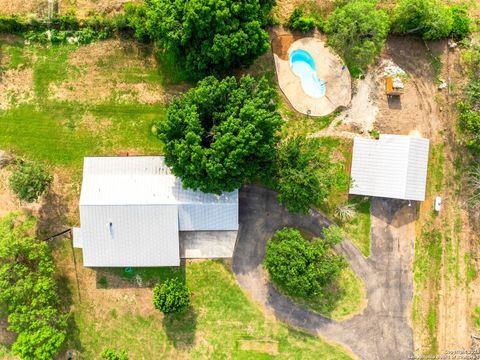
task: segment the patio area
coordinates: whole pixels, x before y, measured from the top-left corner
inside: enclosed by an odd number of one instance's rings
[[[294,109],[300,113],[312,116],[325,116],[331,113],[340,107],[345,107],[349,105],[351,100],[351,79],[350,74],[340,57],[329,50],[321,39],[309,37],[299,39],[290,44],[293,38],[292,34],[286,33],[278,35],[272,42],[272,47],[279,86],[286,97]],[[326,83],[326,92],[324,96],[315,98],[307,95],[302,85],[301,79],[292,71],[290,61],[290,55],[296,50],[303,50],[309,53],[313,59],[316,72],[319,80]]]

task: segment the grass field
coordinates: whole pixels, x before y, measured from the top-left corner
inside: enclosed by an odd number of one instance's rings
[[[120,93],[119,85],[128,84],[134,89],[138,88],[142,90],[153,83],[152,88],[161,91],[162,87],[156,68],[129,63],[128,58],[131,54],[133,45],[114,47],[110,53],[98,45],[90,45],[91,53],[80,54],[76,47],[67,45],[45,46],[25,46],[21,43],[1,41],[0,50],[5,54],[0,62],[2,74],[7,79],[11,77],[17,81],[4,81],[1,86],[7,95],[0,104],[0,133],[0,148],[10,149],[22,156],[40,160],[52,165],[79,168],[84,156],[91,155],[113,154],[124,151],[153,154],[161,153],[162,145],[152,134],[150,130],[153,122],[160,120],[165,116],[165,105],[159,101],[146,101],[140,95]],[[111,76],[108,71],[119,67],[123,71]],[[84,96],[87,91],[92,93],[95,101]],[[95,52],[99,53],[98,59],[88,59],[88,55],[95,56]],[[137,60],[141,62],[141,54],[136,53]]]
[[[59,266],[59,277],[70,291],[68,298],[72,303],[74,310],[66,348],[81,350],[82,358],[93,359],[106,347],[127,350],[131,359],[156,359],[161,353],[164,358],[188,359],[269,359],[274,357],[281,359],[350,359],[349,355],[339,347],[329,344],[318,338],[292,329],[266,315],[240,290],[228,266],[220,261],[189,262],[180,268],[162,268],[134,269],[133,273],[126,274],[123,269],[106,269],[99,272],[79,267],[77,275],[82,286],[79,299],[76,283],[76,276],[72,268],[71,249],[67,241],[54,243],[54,253]],[[164,316],[153,308],[151,288],[138,288],[138,278],[142,279],[143,285],[156,283],[172,276],[184,277],[192,293],[192,310],[183,315]],[[95,284],[95,280],[105,276],[108,280],[101,286]]]

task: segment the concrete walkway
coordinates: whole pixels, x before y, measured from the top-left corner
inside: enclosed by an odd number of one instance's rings
[[[412,267],[414,232],[413,223],[414,211],[406,202],[388,199],[372,199],[372,255],[367,260],[348,239],[339,245],[339,249],[348,259],[353,269],[365,282],[368,304],[362,313],[344,321],[338,322],[321,316],[303,308],[277,292],[266,280],[261,265],[263,260],[267,240],[280,228],[287,226],[300,228],[319,236],[323,227],[328,226],[331,222],[319,213],[308,216],[290,214],[277,203],[275,192],[261,187],[252,185],[243,187],[240,193],[240,227],[233,259],[233,270],[240,285],[258,302],[282,321],[316,335],[321,335],[350,349],[361,359],[384,360],[406,359],[413,351],[413,341],[409,309],[412,298]]]

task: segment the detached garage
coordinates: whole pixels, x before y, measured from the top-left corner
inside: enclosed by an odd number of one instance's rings
[[[161,156],[142,156],[140,157],[89,157],[84,159],[84,171],[80,202],[80,219],[81,227],[73,230],[74,246],[83,249],[84,266],[93,267],[118,267],[179,266],[181,257],[214,258],[232,257],[238,226],[238,191],[220,195],[210,194],[183,188],[181,180],[170,173]]]
[[[351,174],[352,182],[349,193],[351,194],[419,201],[425,200],[425,195],[429,148],[429,140],[417,137],[398,135],[387,135],[381,134],[378,140],[359,138],[354,138]]]

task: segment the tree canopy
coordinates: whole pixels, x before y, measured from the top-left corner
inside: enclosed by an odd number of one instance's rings
[[[276,173],[273,186],[278,193],[278,199],[290,212],[307,213],[312,207],[321,205],[331,189],[336,184],[343,188],[348,184],[349,178],[346,172],[338,166],[340,164],[334,164],[328,150],[328,138],[320,139],[300,137],[294,137],[288,139],[280,144],[276,160]]]
[[[234,67],[251,64],[256,57],[265,53],[269,46],[268,34],[263,30],[262,26],[270,9],[276,1],[270,0],[239,0],[235,1],[215,0],[206,1],[202,0],[148,0],[147,5],[147,20],[146,25],[151,37],[159,42],[161,46],[176,53],[185,63],[187,69],[192,72],[193,77],[210,73],[221,74]]]
[[[389,18],[386,11],[376,9],[376,3],[370,0],[354,0],[340,7],[336,8],[327,20],[326,29],[328,36],[328,44],[334,48],[344,59],[353,74],[359,70],[365,70],[369,64],[371,64],[379,54],[385,42],[389,29]]]
[[[16,214],[11,214],[0,221],[0,311],[8,316],[9,330],[19,334],[12,347],[12,352],[25,360],[49,360],[54,358],[64,341],[66,334],[66,316],[59,311],[60,301],[53,275],[55,269],[48,245],[29,236],[25,233],[34,225],[31,221],[21,222]]]
[[[167,120],[158,125],[158,135],[165,145],[165,161],[175,175],[181,178],[185,187],[218,194],[224,191],[232,191],[239,188],[243,183],[257,178],[270,169],[276,154],[275,146],[278,140],[278,132],[282,123],[281,117],[276,111],[276,105],[272,100],[276,91],[270,87],[265,79],[258,81],[249,76],[244,76],[238,83],[234,77],[228,77],[220,81],[213,77],[208,77],[199,82],[197,86],[181,96],[173,99],[167,111]]]
[[[393,21],[392,25],[394,32],[404,34],[421,34],[425,40],[434,40],[448,37],[451,31],[453,22],[452,14],[448,7],[440,0],[400,0],[394,10]]]
[[[322,298],[322,291],[338,277],[342,269],[346,267],[347,263],[343,256],[333,253],[332,247],[342,241],[343,237],[340,230],[335,226],[323,230],[325,239],[315,238],[309,240],[305,239],[299,230],[291,228],[285,228],[276,232],[274,236],[268,242],[264,262],[272,281],[290,294],[303,297],[317,296]]]

